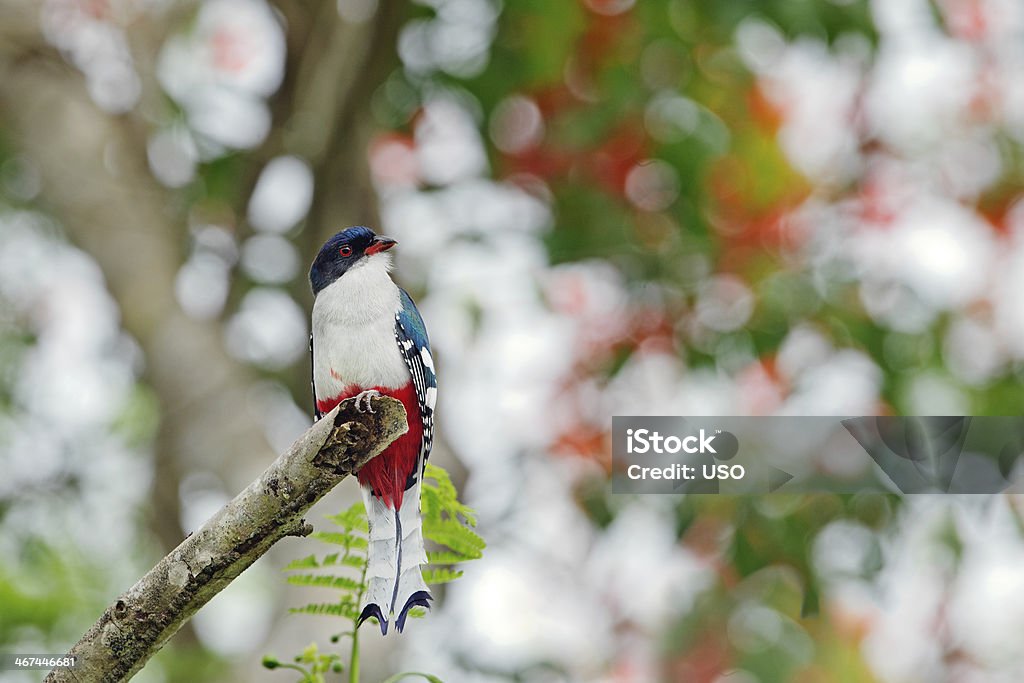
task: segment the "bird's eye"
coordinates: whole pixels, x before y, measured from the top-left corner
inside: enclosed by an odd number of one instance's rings
[[[343,257],[347,257],[352,255],[352,250],[351,246],[347,245],[342,245],[339,250],[339,254]]]

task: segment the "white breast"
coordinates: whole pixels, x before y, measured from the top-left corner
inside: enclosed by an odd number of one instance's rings
[[[399,351],[395,337],[395,317],[400,305],[399,291],[388,275],[389,254],[371,256],[318,293],[313,308],[312,318],[314,367],[313,377],[318,399],[330,398],[353,386],[364,388],[375,387],[400,388],[410,381],[411,376]]]

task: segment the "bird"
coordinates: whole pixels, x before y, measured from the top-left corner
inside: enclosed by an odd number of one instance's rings
[[[318,420],[342,401],[355,396],[356,410],[372,412],[371,398],[387,395],[403,402],[409,430],[356,472],[369,522],[367,584],[356,625],[374,616],[385,636],[390,622],[401,633],[412,607],[429,608],[432,598],[419,567],[427,562],[421,526],[420,489],[424,467],[431,450],[437,383],[427,332],[422,317],[410,295],[391,280],[392,256],[389,252],[398,243],[361,225],[343,229],[325,242],[311,265],[309,277],[314,296],[310,342],[315,415]]]

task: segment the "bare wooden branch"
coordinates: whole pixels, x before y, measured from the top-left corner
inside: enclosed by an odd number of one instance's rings
[[[312,529],[301,517],[332,488],[408,430],[407,417],[401,402],[388,397],[372,398],[373,413],[356,411],[354,398],[345,401],[308,430],[256,480],[179,545],[109,607],[68,653],[79,658],[77,669],[53,670],[45,681],[111,682],[129,680],[193,614],[267,551],[276,542],[287,535],[306,536]]]

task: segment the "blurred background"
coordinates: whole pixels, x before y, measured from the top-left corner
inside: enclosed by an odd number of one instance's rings
[[[5,0],[0,15],[0,651],[64,652],[118,594],[248,482],[310,425],[307,267],[321,242],[343,226],[365,223],[398,240],[396,277],[420,302],[440,369],[438,463],[452,471],[490,546],[429,614],[397,639],[365,630],[364,681],[411,668],[461,682],[1007,682],[1024,680],[1024,499],[1010,496],[627,497],[609,495],[611,415],[1020,414],[1024,406],[1024,41],[1024,5],[1014,0],[208,0]],[[136,678],[143,682],[291,681],[258,665],[263,652],[284,657],[341,629],[329,619],[286,614],[313,589],[286,586],[280,567],[319,548],[289,538],[210,603]],[[314,523],[357,498],[347,483],[310,513]]]

